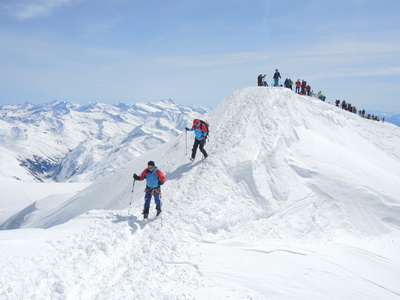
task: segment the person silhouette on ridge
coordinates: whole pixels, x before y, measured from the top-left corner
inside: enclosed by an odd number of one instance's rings
[[[204,159],[207,159],[208,155],[204,147],[206,143],[206,140],[208,132],[206,126],[198,119],[194,119],[192,128],[185,127],[186,131],[195,131],[195,138],[192,150],[192,154],[190,160],[193,161],[195,160],[197,149],[200,145],[200,150],[204,156]]]
[[[258,80],[258,86],[263,86],[264,84],[264,79],[266,75],[264,75],[260,74],[258,77],[257,82]]]
[[[280,74],[278,70],[279,69],[276,69],[273,77],[274,81],[274,86],[279,86],[279,78],[281,78]]]

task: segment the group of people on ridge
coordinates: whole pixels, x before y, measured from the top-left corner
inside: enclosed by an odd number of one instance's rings
[[[324,102],[326,100],[326,96],[320,91],[315,95],[313,91],[311,90],[311,86],[304,80],[298,79],[295,83],[295,93],[302,95],[306,95],[312,97],[316,97]],[[355,107],[343,100],[341,104],[342,109],[353,113],[357,113],[362,117],[374,120],[380,120],[378,116],[373,115],[365,113],[365,110],[361,110],[357,111]],[[290,78],[286,78],[283,85],[287,88],[293,90],[293,82]],[[258,75],[258,86],[268,86],[264,80],[266,75]],[[276,68],[276,70],[273,78],[275,79],[280,78],[280,74]],[[340,100],[336,100],[334,104],[339,108]],[[384,121],[384,118],[381,119]]]
[[[301,95],[313,96],[313,94],[311,90],[311,86],[306,84],[308,83],[304,80],[303,79],[300,83],[300,79],[298,79],[295,84],[295,92]],[[265,75],[260,74],[259,76],[258,74],[257,82],[258,86],[268,86],[268,85],[265,79],[266,75],[264,74]],[[281,85],[279,84],[279,80],[281,77],[280,73],[277,68],[273,76],[274,82],[274,86],[283,86]],[[293,90],[293,82],[290,78],[286,78],[283,85],[285,87],[290,89]],[[325,95],[324,97],[320,97],[321,100],[325,101]]]
[[[344,99],[342,102],[340,100],[336,100],[335,103],[336,107],[340,107],[339,106],[344,110],[348,111],[352,113],[358,113],[361,117],[374,120],[376,121],[380,121],[380,118],[377,116],[373,114],[366,114],[366,113],[365,109],[361,110],[357,110],[357,108],[351,104],[346,102]],[[382,119],[382,122],[386,121],[385,120],[384,116]]]
[[[302,80],[298,79],[295,83],[295,93],[299,94],[300,95],[306,95],[312,97],[316,96],[312,90],[311,91],[311,86],[304,80]],[[273,76],[274,82],[274,86],[283,86],[279,84],[279,80],[281,77],[280,73],[277,68]],[[265,75],[260,74],[257,80],[258,86],[268,86],[267,82],[265,80]],[[290,78],[286,78],[283,84],[284,87],[293,90],[293,82]],[[317,95],[320,100],[325,101],[326,97],[319,91],[318,95]]]
[[[267,81],[265,79],[265,73],[264,75],[260,74],[257,80],[258,86],[268,86]],[[274,86],[279,86],[279,80],[281,77],[280,73],[279,73],[278,69],[276,69],[274,74],[272,78],[274,79]]]
[[[326,98],[320,90],[316,96],[312,90],[311,91],[311,86],[304,80],[298,79],[295,83],[295,93],[302,95],[306,95],[312,97],[317,97],[321,100],[325,102]],[[361,110],[357,111],[355,107],[343,100],[341,107],[345,110],[353,113],[357,113],[362,117],[370,119],[380,121],[379,117],[372,114],[365,114],[365,110]],[[265,75],[258,75],[258,86],[268,86],[265,80]],[[287,88],[293,90],[293,82],[290,78],[286,78],[283,85]],[[277,69],[276,69],[273,77],[275,81],[274,86],[279,86],[278,82],[281,77]],[[336,100],[334,104],[339,108],[340,100]],[[384,122],[385,118],[382,118],[383,123]]]
[[[143,212],[142,213],[145,220],[148,219],[152,196],[154,200],[156,207],[156,216],[158,217],[162,211],[161,209],[162,205],[161,198],[162,198],[161,187],[165,182],[166,180],[165,176],[161,170],[155,165],[154,161],[149,161],[146,169],[144,169],[140,175],[133,173],[133,179],[139,181],[146,180],[146,186],[145,191]],[[197,150],[200,146],[200,150],[204,156],[203,159],[207,159],[208,155],[204,148],[208,134],[208,128],[207,123],[198,119],[194,119],[193,124],[191,128],[185,127],[186,131],[195,131],[195,137],[191,155],[190,160],[193,161],[195,160]]]

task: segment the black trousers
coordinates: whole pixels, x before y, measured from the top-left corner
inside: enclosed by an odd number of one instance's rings
[[[192,157],[194,160],[196,155],[197,149],[200,145],[200,150],[204,156],[205,157],[209,156],[208,155],[204,148],[205,144],[206,144],[206,140],[199,140],[195,139],[195,141],[193,145],[192,152]]]

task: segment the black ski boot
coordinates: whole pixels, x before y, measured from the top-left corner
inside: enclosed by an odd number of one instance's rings
[[[158,217],[161,213],[162,212],[161,207],[156,207],[157,212],[156,216]]]
[[[142,214],[143,214],[144,219],[148,219],[149,212],[149,208],[145,209],[144,209]]]

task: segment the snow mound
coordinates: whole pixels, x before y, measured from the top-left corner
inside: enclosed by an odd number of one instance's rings
[[[208,119],[213,132],[207,150],[211,153],[209,160],[184,167],[180,162],[183,151],[183,142],[164,157],[168,169],[173,171],[169,174],[171,193],[166,192],[174,201],[171,210],[179,214],[191,231],[212,238],[216,234],[225,238],[238,237],[253,240],[274,238],[281,241],[329,239],[339,234],[364,235],[378,235],[396,230],[400,227],[400,131],[397,126],[373,122],[313,98],[298,95],[284,88],[256,88],[243,89],[234,93],[209,113]]]

